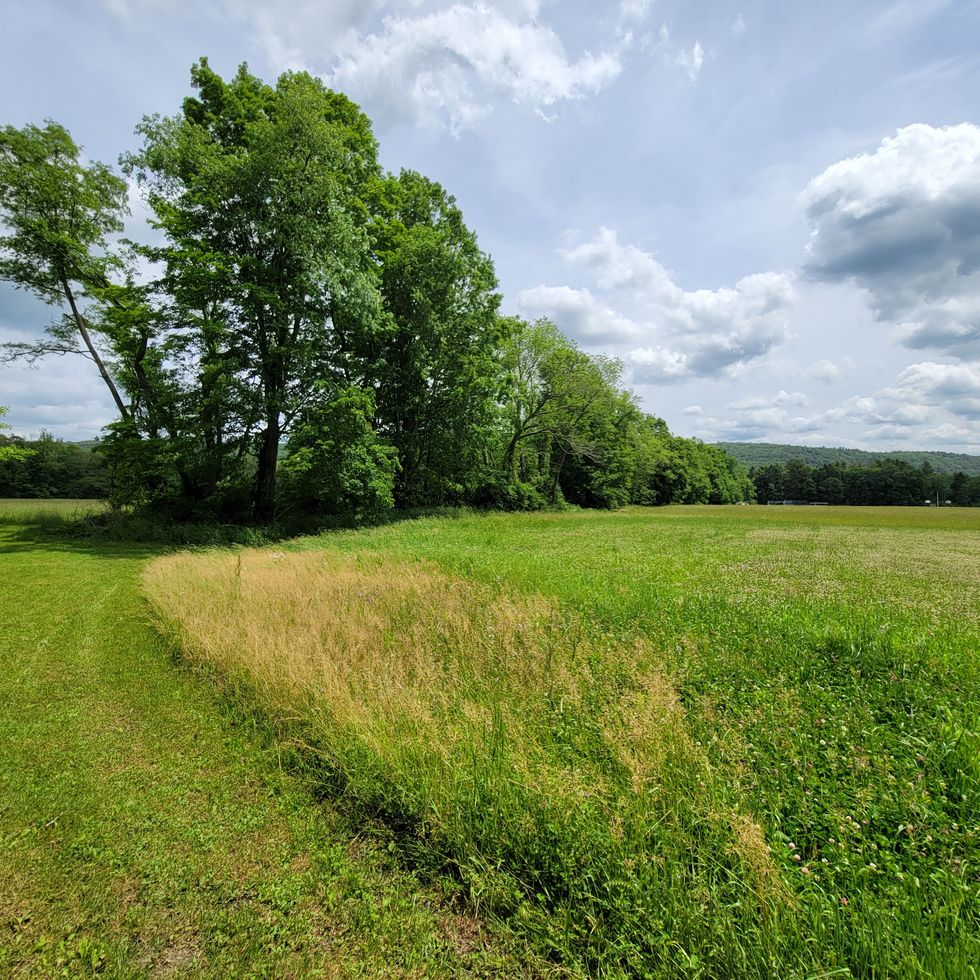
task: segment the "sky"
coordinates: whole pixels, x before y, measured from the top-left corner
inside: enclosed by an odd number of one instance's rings
[[[67,127],[89,157],[111,163],[138,144],[133,129],[145,113],[175,114],[189,89],[189,66],[202,54],[226,77],[242,62],[270,83],[284,70],[308,70],[357,101],[373,120],[385,168],[416,170],[446,186],[496,265],[505,312],[550,319],[585,349],[621,358],[628,387],[677,433],[701,439],[980,453],[980,47],[979,0],[824,0],[820,4],[771,0],[292,0],[4,0],[0,43],[0,122],[21,125],[51,117]],[[0,400],[15,431],[32,436],[43,428],[68,439],[92,438],[112,416],[112,404],[89,362],[64,357],[28,367],[0,366]],[[50,320],[50,312],[26,295],[0,283],[0,342],[35,337]],[[135,233],[142,204],[133,198]]]

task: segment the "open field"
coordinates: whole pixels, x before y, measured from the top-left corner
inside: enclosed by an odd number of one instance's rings
[[[545,973],[523,949],[517,952],[439,890],[392,864],[386,828],[351,820],[328,800],[313,800],[306,780],[282,770],[283,747],[272,743],[254,719],[237,712],[217,689],[174,663],[167,646],[149,625],[138,587],[139,572],[152,555],[146,548],[53,537],[50,530],[4,522],[0,528],[0,897],[0,977],[458,976]]]
[[[7,524],[15,523],[26,524],[35,524],[47,517],[70,520],[102,512],[107,508],[107,504],[101,501],[92,500],[55,498],[47,499],[20,499],[0,498],[0,523]]]
[[[587,972],[660,976],[751,976],[972,977],[980,960],[980,905],[978,901],[980,512],[955,510],[673,508],[601,514],[499,515],[416,521],[298,541],[276,548],[170,556],[151,563],[143,583],[158,618],[193,662],[216,665],[246,700],[280,721],[280,733],[323,762],[325,783],[397,830],[403,853],[415,866],[460,875],[475,907],[522,930],[532,948]]]

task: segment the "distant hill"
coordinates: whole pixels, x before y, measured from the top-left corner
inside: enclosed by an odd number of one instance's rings
[[[942,473],[962,472],[970,476],[980,475],[980,456],[944,452],[912,451],[874,452],[856,449],[802,446],[765,443],[749,443],[719,442],[714,444],[734,457],[748,467],[756,467],[772,464],[783,464],[793,459],[800,460],[811,466],[821,466],[832,462],[866,466],[883,459],[898,459],[917,467],[927,461],[935,471]]]

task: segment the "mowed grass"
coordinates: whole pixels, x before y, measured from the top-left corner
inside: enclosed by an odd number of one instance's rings
[[[150,553],[144,549],[59,538],[48,528],[5,522],[0,527],[0,926],[0,977],[230,977],[537,975],[542,969],[522,948],[487,930],[447,894],[424,884],[394,863],[386,828],[352,821],[345,811],[311,795],[308,778],[289,771],[287,750],[271,741],[258,722],[237,712],[217,686],[173,662],[169,647],[150,626],[137,582]]]
[[[522,930],[534,949],[571,968],[603,975],[730,977],[975,977],[980,959],[980,735],[980,512],[955,510],[715,508],[629,509],[615,514],[498,515],[412,521],[261,549],[171,556],[152,563],[143,581],[158,620],[193,662],[216,665],[245,702],[278,721],[281,735],[323,765],[323,783],[396,830],[403,855],[416,867],[459,877],[475,907]]]

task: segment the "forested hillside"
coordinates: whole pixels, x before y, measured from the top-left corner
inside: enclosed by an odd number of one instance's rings
[[[968,476],[980,475],[980,456],[932,451],[908,451],[874,452],[856,449],[802,446],[767,443],[718,442],[713,444],[750,468],[774,464],[784,464],[794,459],[815,467],[831,464],[870,466],[876,461],[886,459],[900,460],[916,467],[926,463],[938,473],[951,474],[961,472]]]
[[[97,444],[64,442],[44,433],[38,440],[25,440],[0,434],[0,498],[52,498],[103,499],[109,496],[111,475],[102,455],[96,449]]]

